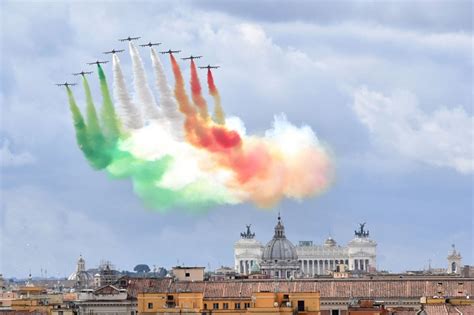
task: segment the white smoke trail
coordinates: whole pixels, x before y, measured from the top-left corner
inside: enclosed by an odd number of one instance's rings
[[[169,121],[174,134],[180,138],[184,137],[183,132],[183,115],[179,112],[177,104],[170,87],[167,82],[162,63],[161,62],[155,49],[153,47],[151,50],[151,57],[153,66],[155,73],[156,84],[160,93],[160,102],[163,113],[167,120]]]
[[[149,119],[158,120],[162,118],[161,109],[157,105],[153,95],[149,86],[147,80],[142,60],[136,47],[130,42],[129,46],[130,52],[132,59],[132,64],[133,70],[135,91],[136,91],[139,101],[143,107],[145,119]]]
[[[125,81],[120,65],[120,61],[117,55],[113,54],[113,59],[114,88],[114,95],[119,106],[118,108],[121,120],[123,122],[123,126],[127,129],[138,129],[143,127],[143,123],[140,111],[138,109],[132,101],[128,93]]]

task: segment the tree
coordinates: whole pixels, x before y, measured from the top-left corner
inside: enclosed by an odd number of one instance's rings
[[[144,264],[139,264],[135,266],[133,270],[138,273],[146,273],[150,272],[150,269],[148,265]]]

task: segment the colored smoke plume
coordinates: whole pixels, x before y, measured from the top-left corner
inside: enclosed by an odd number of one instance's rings
[[[151,48],[151,56],[160,103],[158,107],[149,86],[138,50],[130,43],[135,91],[141,106],[136,108],[128,92],[118,58],[113,56],[114,89],[120,116],[118,117],[111,99],[105,75],[99,64],[98,70],[102,99],[101,119],[98,119],[87,80],[83,79],[86,98],[86,121],[82,116],[71,90],[67,88],[69,102],[75,128],[77,143],[92,166],[97,169],[105,169],[112,178],[132,180],[134,190],[147,206],[162,211],[176,207],[191,210],[207,209],[217,205],[251,202],[262,208],[275,207],[284,197],[299,200],[322,193],[329,187],[333,178],[333,165],[327,150],[309,126],[298,127],[291,124],[283,114],[275,116],[272,128],[266,131],[263,136],[247,135],[244,124],[236,117],[225,118],[219,93],[209,68],[207,74],[209,93],[214,98],[214,114],[210,120],[206,102],[202,92],[195,63],[191,60],[191,100],[188,95],[181,69],[174,56],[170,54],[171,65],[175,81],[174,94],[169,86],[160,60],[155,50]]]

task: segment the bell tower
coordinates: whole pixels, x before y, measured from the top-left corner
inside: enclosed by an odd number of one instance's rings
[[[447,273],[450,274],[460,274],[462,265],[461,263],[462,259],[461,255],[457,250],[456,252],[455,246],[456,245],[452,244],[452,249],[451,253],[447,256],[448,264]]]

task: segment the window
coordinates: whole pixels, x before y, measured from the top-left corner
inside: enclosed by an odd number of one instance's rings
[[[207,304],[206,302],[203,306],[204,309],[207,309]]]
[[[174,298],[174,296],[172,295],[168,295],[167,298],[168,301],[172,301]]]
[[[339,315],[339,310],[335,309],[337,310],[332,309],[334,310],[331,310],[331,315]]]
[[[250,303],[244,303],[244,307],[245,309],[250,308]]]
[[[286,279],[287,278],[288,280],[291,276],[291,271],[287,271]]]
[[[153,303],[148,303],[148,309],[152,309],[153,307]]]
[[[58,315],[63,315],[64,312],[62,311],[58,311]]]
[[[288,294],[284,294],[283,296],[283,300],[285,301],[289,300],[289,295]]]
[[[275,277],[279,277],[279,272],[277,271],[275,271]]]
[[[185,277],[190,277],[190,273],[188,272],[186,272],[185,275]]]
[[[303,312],[305,311],[305,307],[304,300],[299,300],[297,304],[298,306],[298,312]]]
[[[213,309],[219,309],[219,303],[213,303]]]
[[[223,309],[229,309],[229,304],[227,303],[223,303]]]
[[[239,303],[235,303],[235,309],[240,309],[241,308],[241,304]]]

